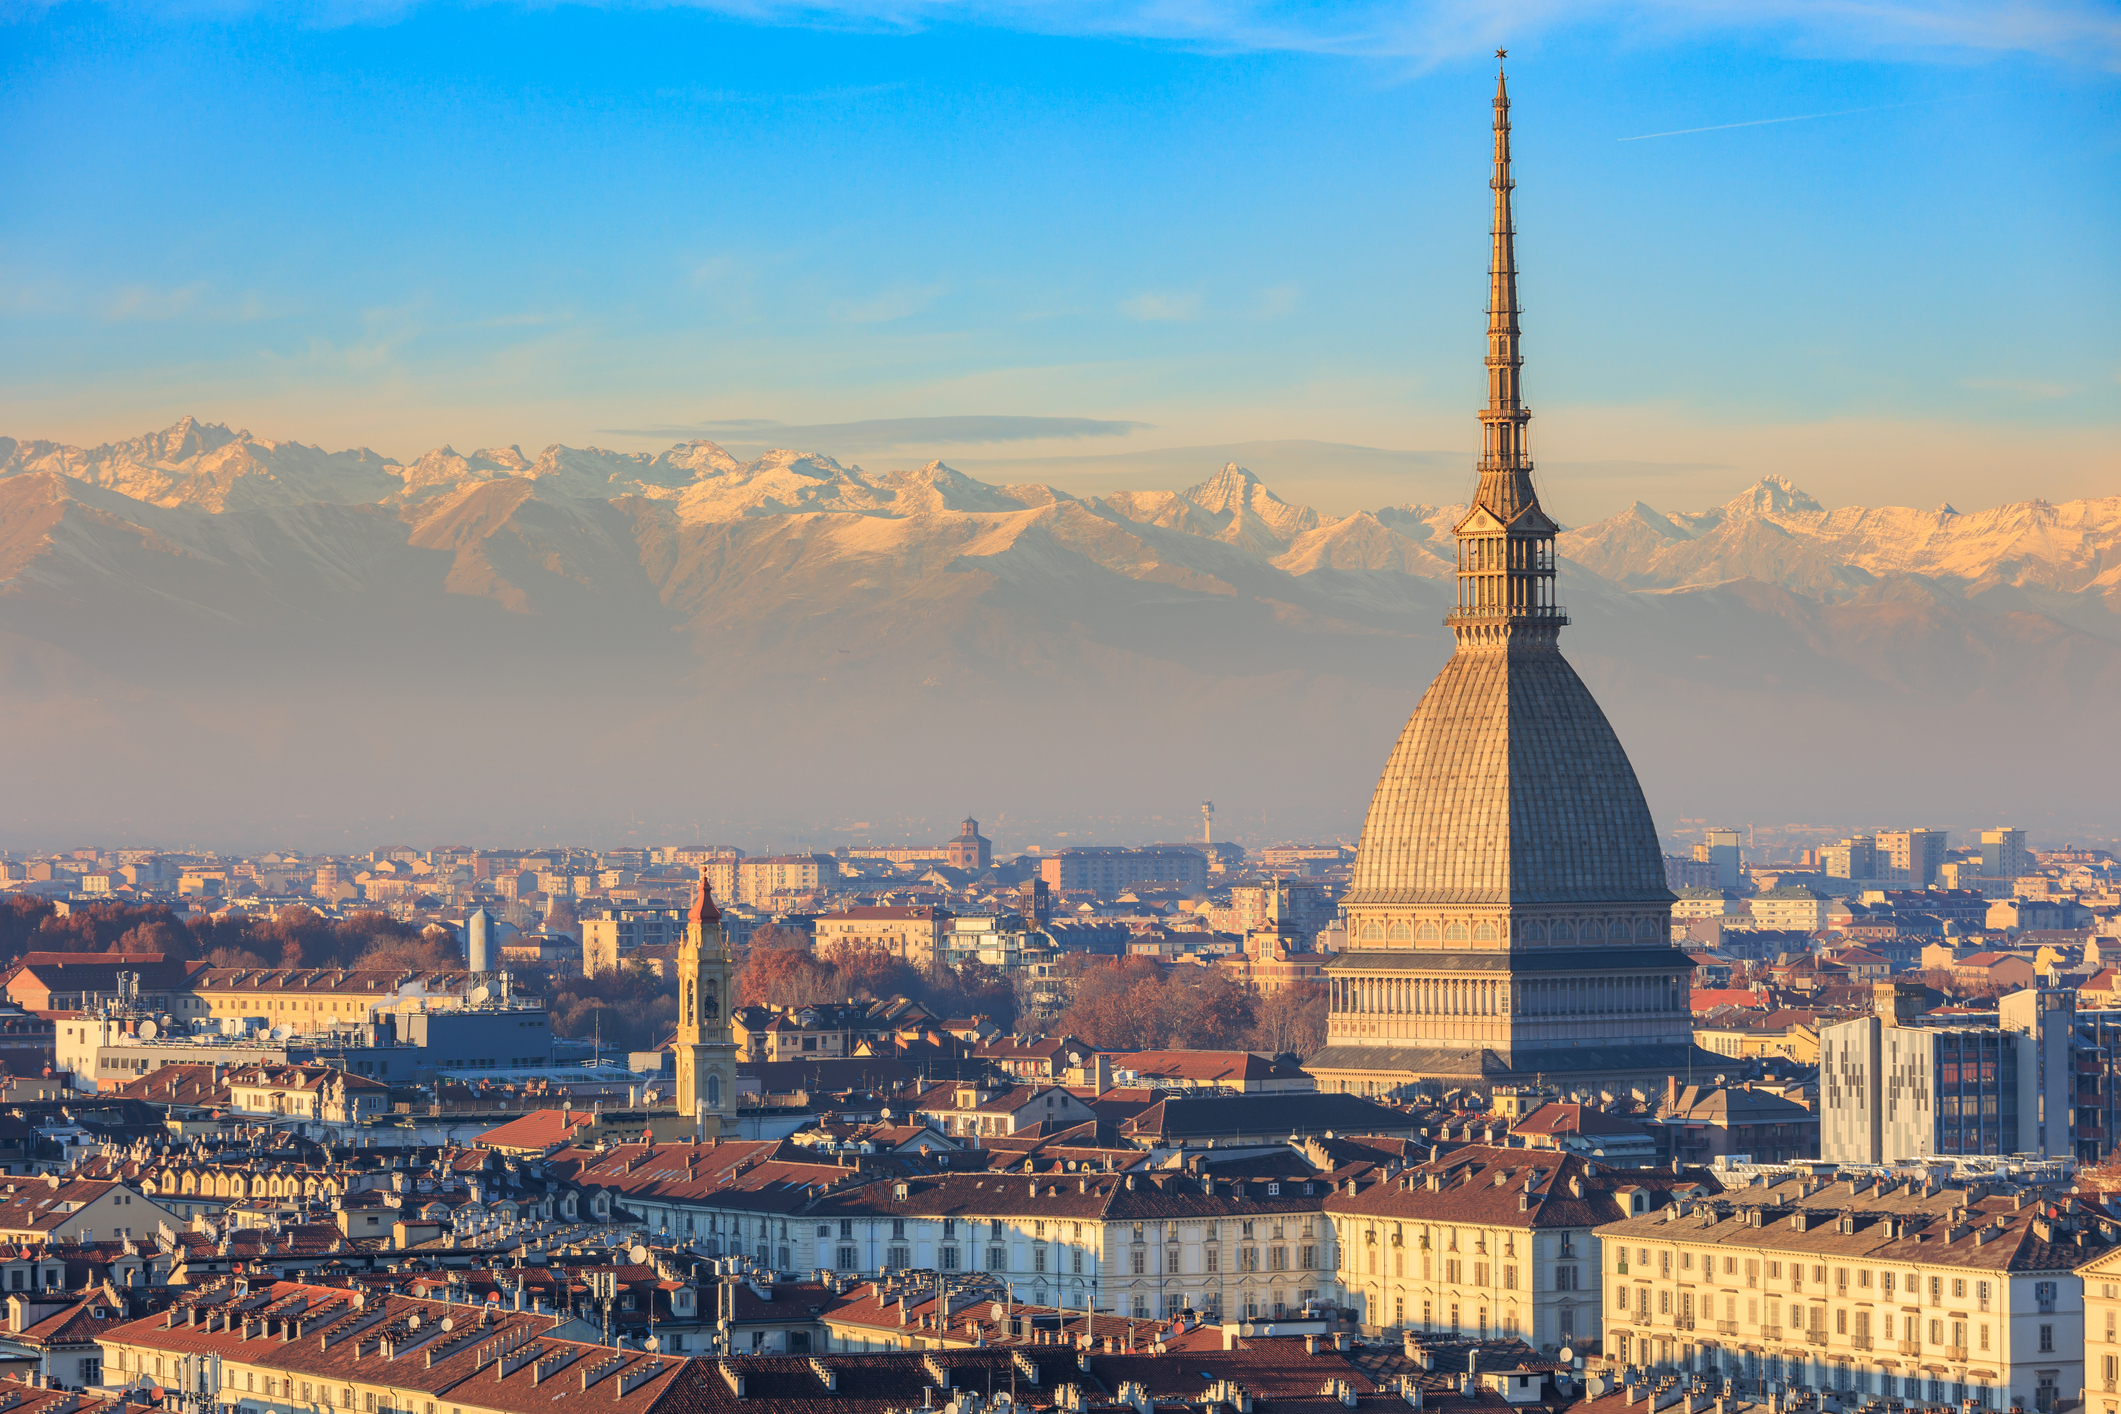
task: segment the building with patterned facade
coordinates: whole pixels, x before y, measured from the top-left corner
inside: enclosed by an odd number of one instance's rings
[[[1691,1043],[1687,959],[1669,943],[1672,904],[1658,835],[1628,757],[1592,695],[1557,648],[1567,617],[1556,595],[1555,523],[1540,507],[1527,449],[1511,195],[1509,100],[1500,78],[1494,104],[1493,222],[1483,449],[1471,507],[1457,525],[1457,602],[1447,618],[1456,649],[1415,710],[1385,765],[1367,815],[1344,905],[1347,948],[1330,966],[1329,1042],[1307,1065],[1324,1089],[1382,1095],[1425,1083],[1478,1087],[1542,1078],[1567,1084],[1659,1083],[1695,1060],[1716,1065]]]

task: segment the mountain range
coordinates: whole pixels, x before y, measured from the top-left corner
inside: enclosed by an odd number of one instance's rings
[[[1397,730],[1446,655],[1456,506],[1406,504],[1335,518],[1286,502],[1234,463],[1187,489],[1075,497],[1047,485],[988,485],[940,463],[875,474],[812,451],[739,460],[708,440],[646,454],[563,447],[433,451],[413,461],[266,440],[188,418],[163,431],[90,449],[0,437],[0,705],[14,750],[0,839],[341,845],[385,838],[512,840],[726,837],[752,848],[937,832],[968,811],[997,824],[1002,845],[1179,836],[1207,796],[1235,838],[1351,837]],[[2121,664],[2121,497],[1978,510],[1826,509],[1786,479],[1769,476],[1720,508],[1664,513],[1643,504],[1561,536],[1567,651],[1611,715],[1661,822],[1699,818],[2111,831]]]

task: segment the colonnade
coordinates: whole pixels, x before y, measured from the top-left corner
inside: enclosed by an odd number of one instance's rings
[[[1673,1012],[1685,1004],[1681,981],[1673,975],[1593,976],[1524,978],[1336,977],[1329,979],[1331,1010],[1336,1013],[1444,1016],[1547,1015],[1602,1015]]]

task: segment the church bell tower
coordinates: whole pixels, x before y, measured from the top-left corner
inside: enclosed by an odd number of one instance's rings
[[[730,1031],[728,1011],[733,1002],[734,961],[728,950],[720,914],[705,876],[700,879],[678,959],[679,1014],[676,1037],[676,1069],[679,1112],[698,1123],[702,1137],[715,1138],[734,1113],[737,1049]]]

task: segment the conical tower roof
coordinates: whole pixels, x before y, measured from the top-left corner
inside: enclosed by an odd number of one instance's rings
[[[1668,902],[1660,841],[1628,757],[1588,688],[1558,650],[1559,629],[1568,622],[1555,596],[1554,524],[1539,505],[1525,433],[1530,414],[1523,401],[1508,94],[1500,72],[1496,97],[1486,408],[1482,409],[1483,449],[1471,508],[1458,527],[1458,601],[1449,618],[1457,648],[1406,724],[1374,792],[1356,859],[1347,905]]]

